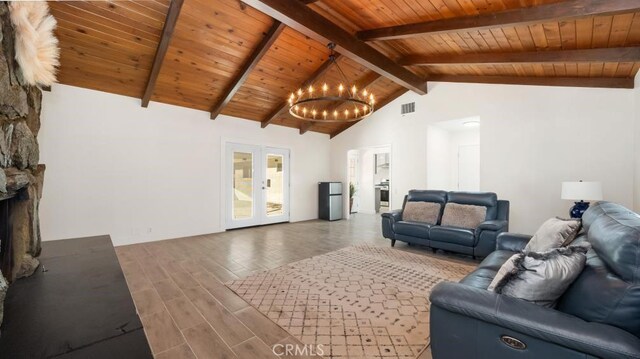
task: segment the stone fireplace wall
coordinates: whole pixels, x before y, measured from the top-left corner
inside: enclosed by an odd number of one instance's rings
[[[7,284],[19,278],[33,274],[39,263],[37,259],[41,250],[41,243],[38,213],[39,201],[41,197],[45,166],[39,163],[39,150],[37,138],[40,127],[40,117],[42,92],[36,87],[25,84],[15,57],[14,43],[15,33],[9,14],[9,10],[6,2],[0,2],[0,39],[1,43],[0,60],[0,201],[9,201],[9,218],[0,218],[0,221],[8,221],[4,226],[10,230],[11,251],[8,255],[11,259],[10,270],[0,276],[0,323],[2,319],[2,303],[6,290]],[[7,239],[0,237],[1,242]]]

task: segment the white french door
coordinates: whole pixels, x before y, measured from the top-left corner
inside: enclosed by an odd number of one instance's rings
[[[289,150],[262,146],[231,143],[226,143],[226,150],[226,216],[226,228],[230,229],[289,221]]]

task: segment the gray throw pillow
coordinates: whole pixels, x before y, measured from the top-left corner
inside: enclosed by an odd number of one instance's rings
[[[448,226],[472,229],[476,229],[480,223],[485,222],[487,208],[483,206],[467,205],[452,203],[446,203],[441,223],[442,226]]]
[[[402,218],[405,221],[423,222],[429,224],[436,225],[440,214],[441,204],[432,202],[423,202],[417,201],[415,202],[411,201],[406,203],[403,211]]]
[[[545,252],[532,252],[516,254],[504,263],[488,288],[488,290],[515,298],[523,299],[542,306],[551,308],[555,306],[556,302],[581,273],[586,263],[586,254],[590,248],[590,244],[585,242],[578,245],[553,249]]]
[[[541,252],[556,248],[567,246],[574,240],[581,228],[581,221],[578,219],[571,219],[551,218],[542,224],[542,225],[536,232],[527,245],[524,250],[526,252]]]

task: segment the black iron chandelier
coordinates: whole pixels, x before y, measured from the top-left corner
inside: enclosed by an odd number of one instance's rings
[[[350,122],[360,120],[372,114],[374,110],[375,98],[366,88],[359,91],[355,84],[349,82],[336,60],[334,43],[329,43],[328,47],[331,51],[329,59],[335,66],[338,72],[342,78],[342,82],[331,86],[324,82],[321,86],[315,86],[312,84],[306,89],[301,88],[291,94],[288,100],[290,114],[296,118],[307,121],[324,122]]]

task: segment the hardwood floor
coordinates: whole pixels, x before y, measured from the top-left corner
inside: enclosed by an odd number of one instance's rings
[[[157,359],[184,358],[277,358],[270,349],[276,344],[302,344],[222,284],[229,280],[241,277],[253,271],[269,269],[356,244],[390,245],[389,241],[381,236],[379,215],[356,214],[352,219],[334,222],[312,221],[282,224],[237,230],[214,234],[117,247],[116,251],[154,355]],[[399,242],[396,248],[433,256],[430,250],[411,247]],[[431,358],[428,347],[419,359]],[[452,257],[452,260],[469,260]]]

